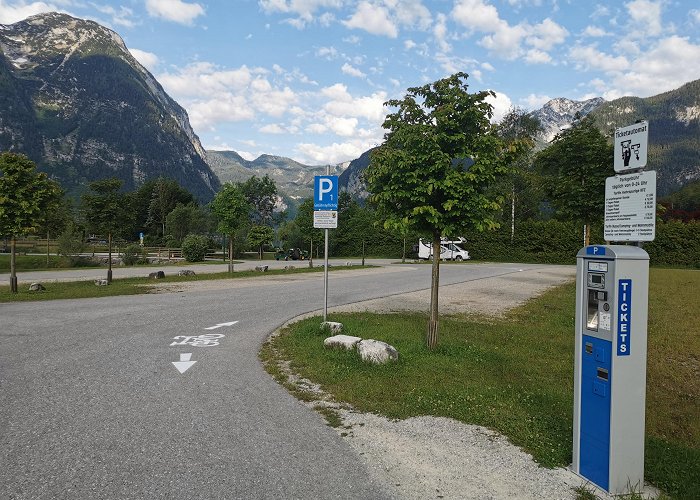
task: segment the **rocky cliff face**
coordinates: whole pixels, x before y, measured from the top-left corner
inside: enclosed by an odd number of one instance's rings
[[[160,176],[173,178],[203,201],[210,200],[220,183],[205,161],[205,152],[190,125],[186,111],[168,96],[152,75],[133,58],[118,34],[94,22],[77,19],[63,14],[51,13],[34,16],[12,25],[0,25],[0,149],[24,153],[37,163],[40,169],[59,181],[70,192],[79,193],[89,181],[110,177],[122,178],[126,189],[135,189],[147,179]]]
[[[313,195],[314,177],[318,175],[326,175],[327,166],[315,166],[305,165],[286,157],[263,155],[252,161],[246,160],[234,151],[207,151],[207,160],[221,182],[243,182],[254,175],[260,177],[267,175],[274,180],[280,192],[290,199],[298,202]],[[338,175],[343,171],[345,164],[330,166],[330,175]]]
[[[558,98],[551,100],[538,110],[532,112],[531,115],[539,119],[544,131],[540,138],[543,142],[548,143],[562,130],[570,127],[577,115],[582,118],[606,101],[599,97],[583,101],[575,101],[565,98]]]

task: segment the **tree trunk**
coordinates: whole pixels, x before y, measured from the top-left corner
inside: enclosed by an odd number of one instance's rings
[[[365,242],[363,239],[362,246],[362,265],[364,268],[365,264]]]
[[[589,223],[584,224],[584,246],[588,246],[590,243],[590,234],[591,228]]]
[[[112,284],[112,234],[110,231],[108,234],[108,267],[107,280],[108,284]]]
[[[228,270],[229,268],[229,273],[233,273],[234,271],[233,256],[233,248],[234,250],[233,243],[234,236],[232,233],[229,238],[229,263]]]
[[[402,263],[405,263],[406,257],[406,237],[404,237],[403,240],[403,248],[402,259]]]
[[[313,268],[313,238],[311,238],[310,243],[309,263],[309,267],[312,268]]]
[[[511,244],[512,246],[514,240],[515,220],[515,188],[514,184],[513,184],[511,196]]]
[[[11,237],[11,249],[10,268],[11,274],[10,279],[10,283],[11,293],[18,293],[18,285],[16,273],[16,239],[13,234]]]
[[[46,251],[47,249],[46,258],[46,262],[47,268],[49,267],[49,263],[50,245],[50,235],[49,231],[47,231],[46,242]]]
[[[437,346],[438,340],[438,301],[439,279],[440,252],[441,246],[440,235],[433,237],[433,254],[432,273],[431,288],[430,311],[430,318],[428,326],[427,339],[427,345],[428,349],[432,349]]]

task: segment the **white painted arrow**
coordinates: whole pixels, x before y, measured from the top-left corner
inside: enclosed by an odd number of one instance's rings
[[[192,353],[180,353],[180,361],[172,362],[172,363],[181,374],[182,374],[186,371],[197,362],[195,361],[190,361]]]
[[[203,328],[206,330],[214,330],[222,327],[235,325],[236,323],[237,325],[238,321],[234,321],[232,322],[220,323],[216,325],[209,327]]]

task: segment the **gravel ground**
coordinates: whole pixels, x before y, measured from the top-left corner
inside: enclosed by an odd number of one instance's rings
[[[400,499],[427,499],[431,498],[468,499],[576,499],[573,488],[587,484],[585,480],[566,468],[548,469],[537,465],[531,456],[512,444],[504,437],[492,430],[446,418],[424,416],[395,421],[373,414],[358,413],[345,405],[331,402],[321,396],[319,401],[307,403],[311,408],[322,403],[339,413],[344,424],[336,430],[362,458],[371,474],[393,496]],[[575,279],[575,269],[571,266],[550,266],[515,274],[472,281],[440,288],[440,314],[463,314],[476,313],[497,316],[554,286]],[[331,311],[370,311],[383,312],[426,310],[429,302],[429,290],[420,291],[333,308]],[[601,499],[614,498],[588,484],[587,488]],[[650,488],[644,491],[645,498],[656,497],[656,492]],[[298,381],[307,389],[319,389],[306,381]]]

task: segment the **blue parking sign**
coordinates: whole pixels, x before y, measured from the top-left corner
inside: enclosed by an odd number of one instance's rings
[[[315,176],[314,185],[314,210],[329,210],[333,211],[338,209],[338,176],[328,176]]]

